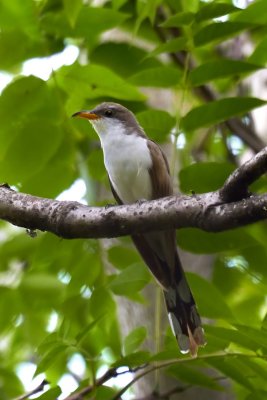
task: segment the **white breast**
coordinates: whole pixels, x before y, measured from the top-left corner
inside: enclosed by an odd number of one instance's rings
[[[102,127],[98,124],[93,124],[96,130],[99,135],[104,154],[104,162],[113,186],[120,199],[125,203],[132,203],[142,199],[151,199],[152,193],[151,180],[148,172],[152,165],[152,161],[149,150],[147,146],[147,140],[134,134],[129,135],[125,134],[123,125],[116,123],[109,127],[110,129],[103,131]]]

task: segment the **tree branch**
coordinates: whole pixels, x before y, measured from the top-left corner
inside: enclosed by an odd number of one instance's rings
[[[29,398],[31,396],[38,393],[43,391],[45,386],[49,383],[46,379],[42,381],[38,386],[39,387],[37,387],[28,393],[23,395],[16,399],[17,400],[25,400]]]
[[[115,237],[157,230],[163,230],[171,228],[194,227],[211,232],[217,232],[238,227],[256,222],[267,218],[267,194],[255,195],[249,195],[247,187],[267,171],[267,146],[260,153],[233,172],[220,190],[213,192],[193,196],[179,195],[146,202],[127,205],[107,207],[103,208],[97,207],[89,207],[76,202],[68,202],[52,200],[15,192],[5,185],[0,186],[0,218],[18,226],[31,230],[49,231],[63,238],[92,238]]]
[[[98,379],[96,381],[94,385],[90,385],[76,392],[71,394],[64,399],[67,400],[80,400],[84,398],[84,396],[94,391],[96,387],[98,387],[102,385],[109,380],[119,375],[121,373],[118,373],[116,367],[108,369],[105,374]]]
[[[119,376],[130,372],[134,373],[146,367],[146,365],[142,365],[135,368],[129,368],[125,370],[120,372],[118,371],[118,367],[112,367],[104,373],[101,377],[97,379],[93,385],[89,385],[86,387],[71,394],[64,399],[65,400],[82,400],[84,397],[86,395],[93,392],[97,387],[101,386],[112,378],[115,378]],[[120,397],[117,399],[120,400]]]
[[[249,195],[248,189],[250,185],[254,182],[267,171],[267,152],[265,148],[248,161],[233,172],[226,181],[224,185],[220,191],[220,197],[226,202],[237,200],[239,200]]]

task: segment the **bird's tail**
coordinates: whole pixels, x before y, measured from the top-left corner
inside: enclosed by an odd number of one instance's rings
[[[177,339],[181,352],[185,353],[190,352],[194,357],[197,353],[198,346],[202,346],[206,343],[200,319],[193,296],[186,279],[176,248],[175,237],[172,231],[170,233],[154,232],[143,235],[133,235],[132,238],[135,245],[153,274],[163,289],[170,322],[173,332]],[[171,251],[169,246],[164,246],[165,241],[172,244]]]
[[[178,344],[182,353],[190,352],[192,356],[197,356],[197,351],[199,346],[204,346],[206,342],[203,329],[201,324],[201,320],[192,293],[188,284],[177,253],[175,273],[175,283],[167,289],[164,290],[164,295],[170,323],[173,332],[178,342]]]

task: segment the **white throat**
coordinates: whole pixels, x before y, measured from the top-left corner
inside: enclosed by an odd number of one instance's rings
[[[131,203],[141,199],[151,199],[152,195],[152,187],[149,170],[152,166],[152,160],[149,149],[147,145],[147,139],[140,136],[133,131],[128,135],[124,124],[117,120],[109,119],[102,120],[94,120],[92,123],[100,139],[104,155],[104,163],[112,184],[116,192],[123,203]]]

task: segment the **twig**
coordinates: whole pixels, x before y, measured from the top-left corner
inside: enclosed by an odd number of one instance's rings
[[[157,369],[163,369],[173,365],[188,362],[193,362],[197,359],[190,357],[185,358],[170,360],[163,362],[144,371],[137,375],[123,388],[110,400],[119,400],[124,393],[135,383],[140,379],[149,374]],[[216,358],[232,357],[253,358],[258,358],[266,360],[266,356],[262,356],[257,354],[243,354],[236,352],[231,353],[221,352],[210,354],[198,356],[197,360],[204,360],[208,361],[209,359]]]
[[[146,365],[142,365],[137,367],[133,369],[128,369],[124,371],[120,372],[118,372],[117,367],[111,368],[101,377],[95,381],[93,385],[89,385],[86,387],[77,392],[70,395],[63,400],[79,400],[83,399],[84,396],[92,392],[98,387],[102,385],[112,378],[114,378],[120,375],[131,372],[136,372],[140,370],[141,369],[145,368]]]
[[[83,399],[84,396],[94,391],[96,387],[103,385],[106,382],[112,378],[118,376],[118,373],[116,368],[112,368],[107,371],[106,372],[103,376],[96,380],[94,384],[93,385],[89,385],[81,390],[66,397],[64,400],[79,400]]]
[[[226,181],[220,191],[220,195],[223,201],[227,202],[232,201],[238,200],[244,198],[249,195],[248,191],[248,187],[267,171],[267,155],[266,148],[261,151],[254,157],[241,166],[232,173]]]
[[[23,400],[27,399],[31,396],[38,393],[43,391],[45,386],[50,383],[48,381],[44,379],[36,388],[26,394],[23,395],[16,399],[17,400]]]

